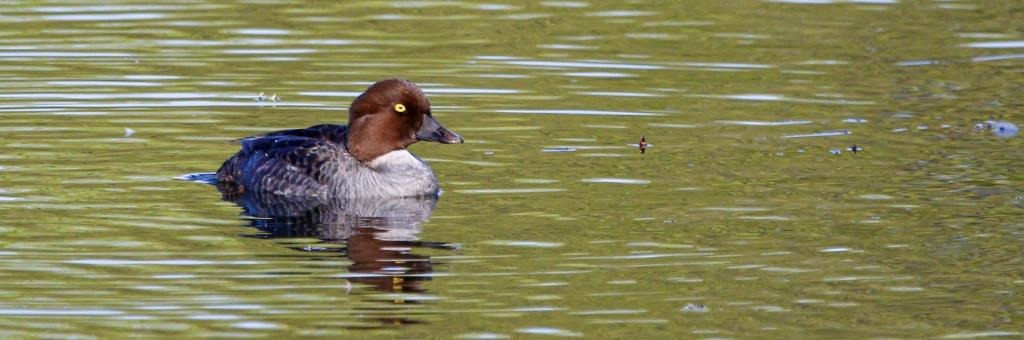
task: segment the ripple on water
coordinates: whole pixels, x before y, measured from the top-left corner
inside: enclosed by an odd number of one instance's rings
[[[898,2],[898,0],[766,0],[769,2],[783,3],[796,4],[830,4],[852,2],[857,3],[884,4],[894,4]]]
[[[586,91],[584,92],[576,92],[579,94],[594,96],[620,97],[640,97],[644,98],[655,97],[662,97],[665,95],[637,92],[613,92],[591,91]]]
[[[572,77],[595,78],[625,78],[636,77],[636,75],[632,74],[625,73],[611,72],[567,72],[561,74],[563,75]]]
[[[624,157],[628,156],[626,154],[608,153],[584,153],[586,154],[581,154],[578,156],[585,157],[600,157],[609,158]]]
[[[516,330],[518,333],[538,335],[558,336],[567,337],[580,337],[584,335],[581,333],[557,328],[545,327],[529,327],[525,328],[520,328]]]
[[[533,241],[523,240],[492,240],[483,242],[484,244],[493,245],[508,246],[517,247],[540,248],[553,248],[562,247],[564,243],[552,242]]]
[[[868,200],[890,200],[894,198],[893,196],[882,194],[865,194],[859,196],[860,198]]]
[[[551,147],[553,148],[548,148],[542,149],[542,152],[553,153],[564,153],[575,152],[577,149],[573,147]]]
[[[513,89],[496,89],[474,88],[423,88],[423,91],[428,94],[513,94],[522,93],[522,91]]]
[[[816,99],[793,98],[781,95],[769,94],[758,94],[753,94],[712,95],[701,94],[687,95],[688,97],[699,98],[721,99],[745,101],[775,101],[814,104],[852,105],[870,105],[876,103],[872,101],[859,100],[833,99],[835,100]]]
[[[541,5],[549,7],[572,8],[586,8],[591,6],[588,2],[578,1],[542,1]]]
[[[649,112],[625,111],[591,110],[573,109],[501,109],[493,111],[499,113],[528,114],[568,115],[581,115],[604,116],[662,116],[665,114]]]
[[[291,34],[291,31],[281,29],[261,28],[243,28],[239,29],[235,29],[228,31],[236,34],[249,35],[286,35]]]
[[[977,42],[965,44],[963,46],[971,48],[985,48],[989,49],[998,48],[1024,48],[1024,40],[1020,40],[1018,41],[999,41]]]
[[[555,61],[523,60],[503,61],[507,64],[522,66],[532,66],[550,68],[583,68],[606,69],[648,70],[658,70],[665,69],[664,66],[644,64],[621,63],[613,62],[577,62]]]
[[[781,121],[716,121],[716,123],[721,124],[731,125],[752,126],[782,126],[795,125],[812,124],[814,121],[806,120],[783,120]]]
[[[652,16],[658,13],[650,11],[628,10],[611,10],[609,11],[603,11],[587,13],[586,16],[601,17],[633,17],[648,16]]]
[[[481,332],[479,333],[470,333],[462,334],[455,337],[458,339],[477,339],[481,340],[500,339],[507,339],[511,338],[507,335],[496,333]]]
[[[791,139],[796,138],[825,137],[829,137],[836,136],[849,135],[853,133],[849,130],[836,130],[834,131],[829,131],[813,133],[805,134],[799,134],[785,135],[781,138]]]
[[[1024,59],[1024,54],[1003,54],[999,55],[990,55],[980,56],[972,58],[972,62],[985,62],[1006,60],[1017,59]]]
[[[650,123],[647,125],[652,127],[671,128],[694,128],[699,127],[699,125],[691,124],[669,123]]]
[[[713,211],[734,212],[751,212],[766,211],[771,210],[767,208],[753,207],[706,207],[704,208],[698,208],[697,210]]]
[[[967,332],[956,333],[948,335],[941,337],[944,339],[970,339],[986,337],[1003,337],[1018,336],[1023,333],[1011,331],[993,330],[991,331]]]
[[[183,259],[155,260],[134,260],[112,259],[80,259],[64,261],[65,263],[74,264],[105,266],[152,266],[156,265],[175,266],[190,266],[213,265],[252,265],[261,264],[261,261],[246,260],[232,261],[219,261],[205,260]]]
[[[105,13],[103,14],[72,14],[50,15],[46,15],[42,17],[44,20],[53,21],[124,21],[147,20],[163,19],[168,17],[168,15],[163,13]]]
[[[15,316],[110,316],[123,315],[124,311],[104,309],[78,309],[68,308],[66,309],[0,309],[0,315]]]
[[[492,188],[490,189],[469,189],[455,190],[455,192],[469,194],[514,194],[537,193],[549,193],[566,191],[566,189],[556,188]]]
[[[518,183],[531,184],[550,184],[559,182],[558,180],[548,179],[525,178],[521,178],[517,179],[513,180]]]
[[[651,183],[649,180],[641,179],[619,178],[588,178],[582,180],[582,182],[593,183],[603,183],[620,184],[643,185]]]
[[[608,309],[606,310],[594,310],[575,312],[570,313],[570,315],[585,316],[617,315],[631,315],[642,314],[648,311],[644,309]]]

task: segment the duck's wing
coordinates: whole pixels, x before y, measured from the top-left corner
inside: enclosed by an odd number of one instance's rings
[[[284,130],[238,140],[242,149],[226,161],[217,172],[218,180],[231,183],[236,186],[238,191],[254,191],[269,192],[290,195],[312,195],[327,183],[331,168],[328,163],[338,157],[343,145],[339,141],[343,141],[346,130],[345,126],[331,125],[318,125],[306,129]]]
[[[347,125],[321,124],[302,129],[292,129],[276,131],[265,134],[246,137],[232,141],[238,143],[242,143],[249,140],[255,140],[270,137],[305,137],[324,140],[340,144],[344,142],[347,131]]]

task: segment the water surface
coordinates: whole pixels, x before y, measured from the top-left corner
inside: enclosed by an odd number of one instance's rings
[[[126,337],[130,335],[243,337],[358,336],[491,338],[549,336],[676,338],[891,337],[1019,337],[1024,331],[1022,295],[1022,138],[997,128],[1021,123],[1024,48],[1019,4],[1011,1],[792,1],[600,2],[596,1],[344,3],[263,2],[69,3],[14,1],[0,9],[0,276],[0,333],[5,337]],[[227,141],[261,132],[345,120],[347,104],[373,81],[398,76],[414,80],[429,93],[437,118],[466,138],[466,145],[417,144],[411,149],[432,164],[445,192],[437,202],[316,202],[240,207],[213,186],[177,180],[182,174],[213,171],[238,147]],[[367,211],[347,220],[333,210]],[[635,146],[643,135],[651,146],[642,155]]]

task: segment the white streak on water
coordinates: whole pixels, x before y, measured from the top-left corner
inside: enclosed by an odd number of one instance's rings
[[[648,184],[651,182],[648,180],[640,179],[618,178],[590,178],[581,180],[584,182],[593,183],[602,183],[625,184],[634,184],[639,185]]]
[[[821,137],[829,137],[834,136],[849,135],[853,133],[848,130],[837,130],[833,131],[820,132],[816,133],[804,134],[784,135],[782,138],[788,138],[786,139],[795,138]]]
[[[0,309],[0,315],[15,316],[104,316],[121,315],[125,313],[117,310],[97,309]]]
[[[716,123],[723,124],[731,125],[754,126],[782,126],[795,125],[812,124],[814,121],[806,120],[785,120],[783,121],[716,121]]]
[[[1020,40],[1016,41],[999,41],[979,42],[964,44],[963,46],[971,48],[1024,48],[1024,40]]]
[[[661,116],[664,114],[645,112],[615,111],[593,110],[556,109],[549,110],[535,109],[500,109],[493,112],[502,113],[529,114],[542,114],[565,115],[572,115],[623,116]]]

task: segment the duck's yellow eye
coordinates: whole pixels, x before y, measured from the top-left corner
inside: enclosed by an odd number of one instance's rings
[[[395,104],[394,108],[397,112],[401,113],[406,111],[406,107],[402,104],[400,103],[396,104]]]

